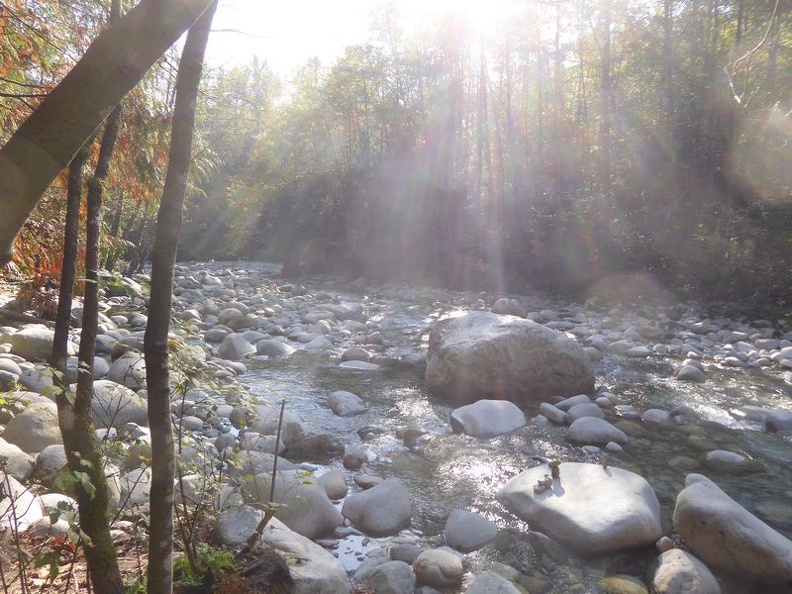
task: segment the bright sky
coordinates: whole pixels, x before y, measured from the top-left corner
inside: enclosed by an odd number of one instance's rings
[[[370,25],[373,10],[385,0],[220,0],[207,53],[207,60],[214,65],[247,63],[254,55],[265,58],[276,73],[288,75],[312,56],[318,56],[323,64],[329,66],[342,54],[345,47],[371,40]],[[422,27],[427,20],[440,14],[455,12],[483,30],[492,29],[498,17],[517,9],[526,0],[395,0],[403,20],[403,25],[408,33]]]

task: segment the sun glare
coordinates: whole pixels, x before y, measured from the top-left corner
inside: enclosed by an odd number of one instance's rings
[[[288,3],[251,2],[247,0],[221,0],[215,21],[208,51],[209,59],[216,64],[245,63],[254,56],[264,59],[277,71],[287,75],[311,57],[318,57],[325,66],[331,65],[343,52],[345,47],[366,42],[371,38],[371,20],[379,5],[385,4],[385,0],[347,0],[329,3],[322,0],[294,0]],[[400,18],[403,30],[410,35],[430,30],[452,18],[463,24],[469,34],[485,39],[496,38],[505,21],[518,14],[525,5],[524,0],[396,0],[394,5]]]

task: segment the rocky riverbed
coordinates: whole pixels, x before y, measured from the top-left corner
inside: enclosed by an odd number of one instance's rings
[[[718,316],[695,304],[618,305],[597,300],[575,303],[544,296],[499,296],[400,286],[374,286],[362,278],[346,285],[329,278],[294,281],[278,278],[278,266],[249,263],[181,264],[175,280],[172,412],[184,439],[181,454],[191,497],[211,497],[218,520],[214,535],[218,543],[236,547],[252,533],[269,498],[275,454],[279,454],[274,494],[281,507],[262,538],[289,556],[299,592],[343,592],[373,586],[376,592],[649,592],[787,592],[792,578],[792,477],[787,469],[792,461],[792,327],[778,320],[741,320]],[[482,400],[469,407],[427,393],[424,380],[430,332],[440,318],[484,311],[531,322],[571,340],[587,355],[596,381],[590,393],[517,403]],[[69,499],[55,490],[50,477],[65,461],[44,361],[53,336],[45,326],[19,324],[0,329],[0,390],[6,391],[0,413],[0,449],[21,514],[12,516],[0,501],[0,525],[39,531],[66,530],[50,523],[44,508]],[[147,501],[145,369],[141,356],[147,280],[144,276],[107,287],[94,368],[96,430],[113,445],[107,468],[116,507],[130,509]],[[276,436],[281,402],[285,411],[279,441]]]

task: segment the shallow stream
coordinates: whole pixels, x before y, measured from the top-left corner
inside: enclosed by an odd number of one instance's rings
[[[366,297],[353,293],[336,294],[345,302],[364,302],[386,341],[380,370],[363,372],[343,369],[335,362],[298,352],[287,360],[252,362],[241,381],[249,384],[253,393],[274,404],[285,398],[287,409],[307,421],[313,431],[335,434],[349,446],[362,444],[369,457],[361,472],[402,480],[413,497],[413,523],[396,541],[412,540],[425,545],[440,546],[445,519],[453,509],[463,508],[483,514],[498,525],[502,533],[495,543],[470,556],[473,562],[483,566],[493,560],[509,563],[526,575],[544,573],[555,592],[567,591],[569,580],[557,573],[576,571],[575,583],[590,584],[605,571],[623,570],[634,574],[647,567],[652,553],[613,557],[606,561],[561,563],[549,560],[547,552],[524,536],[529,527],[504,510],[494,496],[509,478],[538,463],[533,455],[569,461],[600,461],[600,455],[566,443],[563,428],[536,419],[537,410],[525,410],[529,425],[513,434],[485,441],[452,433],[449,422],[451,406],[428,395],[423,387],[423,365],[398,361],[424,347],[432,320],[460,306],[450,303],[416,303],[405,300]],[[742,505],[786,536],[792,538],[792,438],[765,432],[759,422],[747,420],[741,410],[746,406],[789,408],[792,403],[792,372],[779,369],[714,369],[703,384],[678,382],[672,374],[681,361],[655,356],[639,360],[607,354],[596,364],[598,383],[640,412],[653,407],[674,412],[678,421],[658,426],[620,418],[616,412],[606,412],[606,418],[622,427],[631,437],[623,452],[609,455],[608,464],[638,472],[654,487],[661,504],[666,534],[673,534],[671,519],[675,499],[689,471],[706,474]],[[348,570],[355,570],[365,552],[395,539],[370,539],[358,536],[341,540],[335,552]],[[346,419],[333,414],[325,398],[336,389],[354,392],[368,404],[367,413]],[[721,470],[706,465],[705,454],[716,449],[741,453],[756,461],[750,471]],[[317,474],[339,467],[350,479],[355,473],[343,469],[339,459],[328,466],[317,466]]]

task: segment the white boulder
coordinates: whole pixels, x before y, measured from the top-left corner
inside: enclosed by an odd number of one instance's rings
[[[452,428],[455,433],[464,433],[473,437],[484,439],[490,438],[510,433],[522,427],[526,424],[524,413],[512,402],[501,400],[480,400],[474,403],[455,409],[451,414],[450,420]]]

